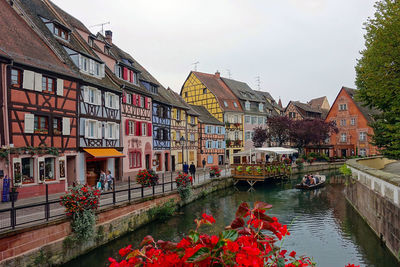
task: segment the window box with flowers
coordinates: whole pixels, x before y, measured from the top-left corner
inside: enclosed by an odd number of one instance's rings
[[[159,177],[158,176],[153,170],[149,170],[143,169],[144,170],[140,170],[137,175],[136,178],[137,183],[143,186],[148,187],[154,186],[158,184]]]
[[[220,177],[221,175],[221,171],[219,167],[217,166],[212,166],[210,169],[210,175],[211,179],[213,177]]]

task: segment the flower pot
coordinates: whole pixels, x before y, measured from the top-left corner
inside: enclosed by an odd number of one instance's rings
[[[17,201],[19,192],[9,192],[9,196],[10,202],[15,202]]]

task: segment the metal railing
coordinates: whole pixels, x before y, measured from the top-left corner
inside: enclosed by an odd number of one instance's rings
[[[48,184],[45,184],[46,188],[45,201],[16,206],[14,200],[11,201],[11,207],[0,209],[0,233],[12,229],[28,227],[41,223],[57,219],[66,216],[64,207],[60,205],[60,199],[49,200]],[[144,187],[136,183],[132,183],[129,175],[127,185],[119,186],[120,188],[113,186],[112,190],[101,193],[99,204],[99,209],[109,206],[115,205],[119,203],[128,203],[137,200],[177,190],[175,179],[176,174],[171,173],[167,176],[163,173],[159,184],[149,187]],[[210,180],[209,172],[203,172],[203,175],[197,173],[194,178],[193,185],[204,183],[205,181]],[[221,177],[230,177],[230,168],[224,168],[221,173]]]

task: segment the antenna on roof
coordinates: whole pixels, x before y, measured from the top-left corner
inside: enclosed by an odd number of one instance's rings
[[[106,25],[110,24],[110,22],[106,22],[104,23],[97,24],[95,25],[89,26],[89,28],[97,27],[101,26],[101,32],[104,36],[104,25]]]
[[[257,76],[255,77],[256,81],[257,87],[260,92],[261,89],[261,81],[260,76]]]
[[[193,63],[190,65],[194,65],[194,71],[197,71],[197,65],[201,62],[197,61]]]
[[[231,79],[231,70],[230,69],[226,69],[229,79]]]

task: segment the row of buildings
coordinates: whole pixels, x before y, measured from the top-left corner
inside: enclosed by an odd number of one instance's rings
[[[233,154],[253,147],[252,137],[255,127],[266,127],[269,116],[286,115],[296,120],[307,117],[334,118],[334,105],[330,109],[325,97],[312,100],[306,104],[291,100],[285,110],[268,92],[252,90],[246,83],[222,77],[218,71],[213,74],[191,71],[184,82],[179,94],[169,88],[166,88],[129,54],[114,43],[111,30],[93,35],[84,24],[48,0],[15,0],[11,1],[0,1],[0,86],[0,103],[2,108],[0,114],[0,176],[7,175],[11,177],[14,185],[21,186],[19,190],[21,198],[44,194],[43,184],[48,184],[50,193],[62,192],[74,182],[94,184],[101,170],[109,170],[117,180],[135,176],[140,169],[151,168],[159,172],[181,170],[184,162],[210,166],[233,163]],[[346,144],[336,150],[343,154],[343,149],[352,149]],[[363,125],[360,118],[356,127]],[[351,140],[352,134],[346,132]]]

